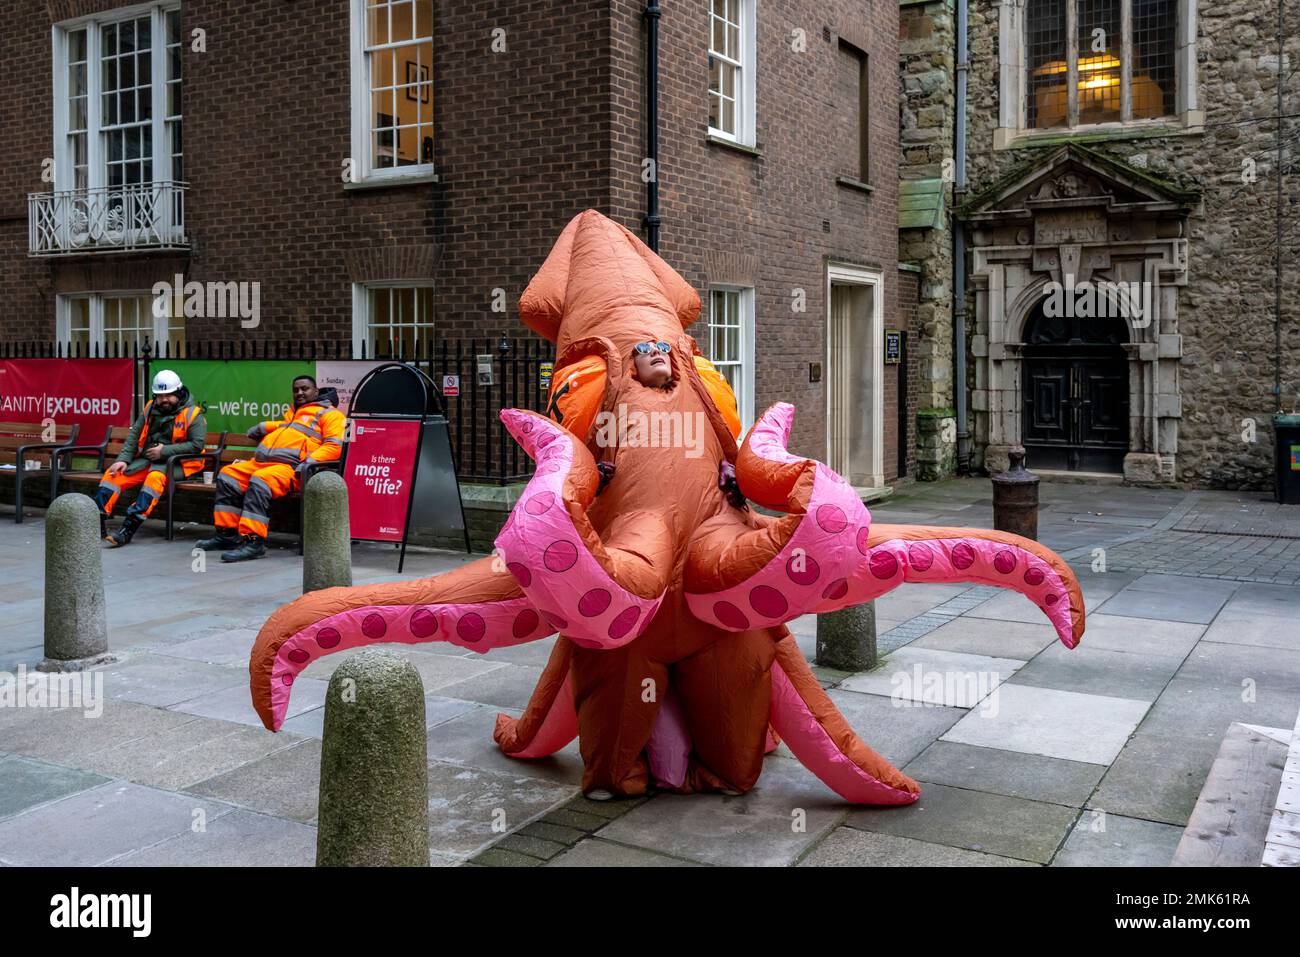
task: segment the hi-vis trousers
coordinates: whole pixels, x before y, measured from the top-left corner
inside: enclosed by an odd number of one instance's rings
[[[293,466],[282,463],[261,463],[247,459],[222,467],[216,480],[216,497],[214,511],[214,523],[217,529],[233,529],[241,536],[254,535],[263,538],[268,536],[269,511],[271,499],[282,497],[297,489],[299,483]]]
[[[126,514],[147,518],[165,491],[168,479],[163,463],[133,474],[124,473],[111,475],[105,470],[95,495],[95,501],[105,515],[111,516],[114,508],[122,491],[143,485]],[[190,476],[202,469],[203,463],[201,459],[180,462],[183,475]]]

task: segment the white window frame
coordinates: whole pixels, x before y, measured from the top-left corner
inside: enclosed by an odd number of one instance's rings
[[[170,322],[173,317],[166,315],[160,317],[154,311],[153,305],[155,298],[151,290],[134,290],[90,291],[56,295],[56,341],[65,348],[71,348],[71,309],[73,301],[88,300],[90,304],[89,315],[89,344],[91,351],[97,347],[99,356],[105,356],[105,302],[110,299],[144,299],[149,301],[149,313],[153,321],[153,331],[150,341],[150,349],[155,343],[170,342]]]
[[[713,355],[713,330],[716,326],[713,305],[713,292],[739,294],[739,316],[740,320],[739,345],[740,358],[736,360],[725,360],[730,364],[739,364],[743,374],[742,387],[736,398],[743,436],[753,426],[755,413],[755,291],[753,287],[724,284],[709,285],[709,315],[708,326],[709,358],[716,368],[719,360]]]
[[[1197,0],[1177,0],[1174,61],[1175,77],[1175,112],[1172,116],[1039,129],[1027,127],[1027,68],[1026,31],[1028,16],[1026,0],[1012,0],[998,4],[999,83],[1000,95],[998,125],[994,132],[994,149],[1018,148],[1037,138],[1053,138],[1078,134],[1139,131],[1200,133],[1204,131],[1205,114],[1199,102],[1197,51]]]
[[[757,0],[738,0],[740,16],[740,58],[737,64],[740,74],[737,90],[736,117],[736,131],[732,133],[708,125],[708,136],[751,147],[756,146],[756,104]],[[705,46],[706,56],[714,56],[712,49],[712,9],[711,4],[707,11],[709,30]],[[706,81],[706,96],[712,96]]]
[[[349,0],[350,7],[351,131],[352,185],[381,185],[414,181],[437,182],[434,162],[378,169],[373,166],[370,143],[371,125],[370,111],[371,101],[369,58],[366,53],[366,16],[367,0]],[[430,63],[430,82],[431,86],[430,107],[432,111],[437,83]],[[431,130],[436,142],[437,131],[435,122],[431,116]]]
[[[136,19],[148,13],[151,18],[152,65],[150,70],[153,184],[172,180],[172,152],[167,133],[166,99],[167,73],[166,13],[181,9],[180,2],[139,4],[56,23],[51,28],[53,75],[53,111],[55,192],[75,189],[73,162],[68,140],[68,73],[70,33],[86,27],[87,46],[87,189],[106,188],[106,163],[101,144],[102,128],[102,88],[100,27],[110,23]]]
[[[370,291],[378,289],[401,289],[406,288],[435,290],[432,280],[396,280],[388,281],[359,282],[352,284],[353,321],[353,357],[360,357],[365,347],[367,359],[374,358],[368,345],[370,328]],[[427,325],[431,331],[431,337],[436,335],[437,329],[436,319],[426,324],[422,323],[421,327]]]

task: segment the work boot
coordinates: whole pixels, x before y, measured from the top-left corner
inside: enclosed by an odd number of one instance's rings
[[[198,540],[195,546],[204,551],[227,551],[239,548],[242,543],[240,536],[232,529],[221,529],[214,536]]]
[[[117,532],[105,537],[105,541],[112,547],[120,547],[130,543],[139,527],[143,524],[143,519],[139,516],[128,514],[125,518],[122,525]]]
[[[223,553],[220,558],[224,562],[238,562],[256,559],[264,557],[266,553],[265,542],[260,536],[252,535],[247,535],[240,546],[234,550]]]
[[[100,536],[104,541],[109,539],[107,528],[107,520],[108,516],[101,511],[99,518],[100,524]]]

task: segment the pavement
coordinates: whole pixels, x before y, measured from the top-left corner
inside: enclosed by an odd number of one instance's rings
[[[905,585],[875,602],[882,664],[864,674],[817,669],[833,700],[865,741],[923,784],[922,798],[907,808],[856,808],[841,802],[782,747],[768,757],[758,786],[742,796],[662,794],[601,804],[581,797],[577,742],[545,761],[514,761],[501,755],[490,738],[495,715],[524,707],[554,639],[478,655],[448,646],[392,647],[418,668],[427,695],[430,860],[437,865],[583,866],[841,865],[1120,866],[1169,865],[1230,724],[1292,729],[1300,703],[1300,508],[1276,506],[1261,493],[1196,492],[1043,483],[1039,539],[1069,559],[1083,584],[1089,626],[1078,650],[1063,649],[1036,608],[1018,595],[982,585]],[[278,735],[263,730],[249,703],[246,666],[254,635],[269,614],[301,590],[301,562],[293,548],[273,548],[267,559],[241,565],[198,564],[190,548],[205,529],[184,527],[171,544],[151,522],[130,547],[103,554],[111,649],[118,659],[103,667],[103,712],[92,718],[77,709],[0,707],[0,863],[7,865],[313,865],[324,691],[341,654],[313,665],[295,684],[290,717]],[[42,656],[44,529],[39,514],[18,525],[0,508],[0,673],[33,666]],[[992,527],[988,480],[963,479],[906,488],[870,509],[880,522]],[[359,584],[438,574],[468,560],[456,553],[414,550],[399,577],[394,548],[354,545],[354,581]],[[790,624],[810,660],[815,650],[816,619],[809,615]]]

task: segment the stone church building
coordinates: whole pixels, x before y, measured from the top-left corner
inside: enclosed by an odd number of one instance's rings
[[[1183,0],[968,0],[965,184],[957,164],[958,0],[902,0],[900,29],[901,117],[900,260],[920,266],[920,477],[941,477],[960,467],[1001,471],[1011,445],[1024,444],[1033,470],[1121,475],[1128,481],[1228,488],[1270,488],[1273,477],[1272,416],[1300,402],[1300,66],[1300,5],[1288,3],[1281,24],[1274,0],[1238,0],[1214,5]],[[965,380],[957,383],[956,327],[964,309]],[[965,274],[954,261],[954,217],[963,233]]]

